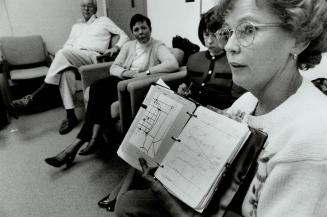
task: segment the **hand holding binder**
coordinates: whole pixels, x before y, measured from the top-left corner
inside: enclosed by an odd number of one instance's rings
[[[198,212],[202,212],[207,206],[214,193],[217,186],[224,176],[235,158],[252,133],[247,125],[234,120],[195,103],[159,86],[151,86],[150,90],[145,99],[142,106],[136,116],[122,143],[118,150],[118,155],[132,166],[140,170],[146,168],[144,162],[146,161],[150,167],[158,167],[154,175],[170,193]],[[143,157],[145,161],[141,160],[142,168],[137,160]]]
[[[152,191],[156,194],[163,194],[166,190],[159,181],[155,178],[154,173],[157,168],[155,167],[148,167],[146,160],[143,158],[139,158],[139,162],[143,172],[142,177],[147,183],[147,185],[149,185]]]

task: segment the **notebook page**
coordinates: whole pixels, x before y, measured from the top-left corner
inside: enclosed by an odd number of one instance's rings
[[[162,162],[163,168],[158,168],[155,175],[170,192],[187,204],[196,209],[201,209],[201,205],[207,194],[223,170],[225,164],[231,157],[235,150],[239,149],[240,144],[242,144],[245,137],[249,136],[249,130],[247,125],[239,123],[226,117],[203,107],[198,107],[195,113],[196,117],[192,117],[183,130],[179,137],[180,142],[176,141],[171,148],[165,157]]]
[[[129,142],[144,152],[150,157],[153,158],[156,154],[158,150],[168,131],[171,127],[182,108],[182,104],[167,96],[161,93],[157,94],[159,95],[154,95],[142,116],[140,119],[140,121],[135,128],[130,138]]]
[[[117,152],[120,157],[136,169],[141,170],[141,169],[138,159],[141,157],[147,160],[149,166],[158,166],[170,148],[174,141],[170,138],[173,136],[179,135],[190,117],[187,113],[191,113],[195,110],[196,106],[194,103],[176,94],[172,91],[160,86],[151,86],[151,87],[130,127],[123,140]]]

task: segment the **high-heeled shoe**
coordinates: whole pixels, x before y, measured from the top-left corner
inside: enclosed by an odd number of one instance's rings
[[[67,167],[71,166],[74,160],[77,153],[77,151],[68,152],[64,151],[62,151],[57,155],[53,157],[47,158],[45,160],[46,163],[54,167],[62,167],[65,163]]]
[[[99,145],[103,142],[103,140],[99,138],[92,138],[88,145],[83,149],[79,152],[79,155],[86,156],[84,155],[89,155],[95,153],[98,149]]]
[[[108,195],[101,199],[98,203],[98,204],[101,208],[105,208],[108,210],[106,211],[113,212],[115,207],[116,202],[116,198],[112,200],[109,199],[110,194],[108,194]]]

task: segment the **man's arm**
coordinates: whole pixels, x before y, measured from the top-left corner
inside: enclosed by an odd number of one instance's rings
[[[107,29],[110,33],[119,35],[119,39],[115,46],[117,46],[120,50],[124,44],[128,41],[129,41],[129,38],[126,33],[115,24],[111,19],[107,18],[106,27]]]
[[[110,75],[117,76],[115,77],[123,78],[122,75],[122,73],[126,70],[123,66],[126,60],[128,51],[128,44],[124,44],[126,45],[122,47],[122,48],[115,60],[113,64],[111,65],[110,70]]]
[[[78,28],[78,24],[74,24],[72,27],[70,34],[68,38],[68,39],[63,46],[63,49],[69,49],[73,48],[74,43],[76,40],[79,34]]]

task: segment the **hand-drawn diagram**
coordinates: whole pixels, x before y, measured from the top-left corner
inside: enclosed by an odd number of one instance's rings
[[[240,124],[201,107],[196,110],[195,114],[198,117],[191,118],[179,136],[180,142],[173,144],[169,151],[161,163],[164,167],[159,169],[156,173],[156,177],[166,186],[178,195],[184,198],[187,203],[196,206],[200,204],[202,200],[208,193],[211,189],[212,185],[230,157],[237,150],[245,135],[247,135],[248,129],[246,126],[239,126]]]
[[[197,118],[192,118],[188,123],[178,138],[182,140],[177,145],[173,145],[164,159],[162,163],[166,168],[159,168],[166,171],[163,173],[164,178],[168,180],[174,180],[174,187],[179,186],[178,189],[174,189],[184,195],[195,204],[199,203],[199,201],[195,202],[195,198],[201,198],[206,195],[213,181],[217,175],[217,172],[222,168],[223,164],[226,159],[224,155],[228,153],[232,152],[232,145],[228,145],[234,140],[231,138],[224,138],[225,133],[214,127],[213,123],[209,123],[215,119],[206,121],[200,120]],[[223,138],[225,146],[222,147],[218,144]]]
[[[182,108],[182,104],[179,103],[171,98],[168,97],[163,94],[158,94],[160,95],[153,96],[150,102],[139,121],[130,139],[130,143],[137,147],[151,157],[154,157],[158,150],[160,146],[168,131],[171,127],[178,114]]]

